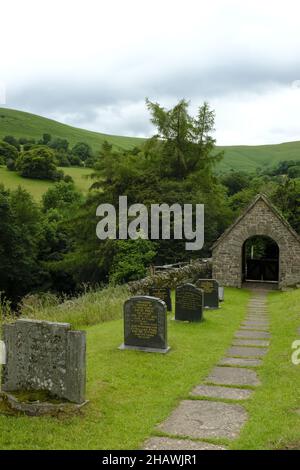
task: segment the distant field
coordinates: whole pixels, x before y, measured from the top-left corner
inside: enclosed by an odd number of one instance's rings
[[[19,111],[4,108],[0,108],[0,139],[7,135],[12,135],[17,137],[40,138],[43,133],[49,133],[54,137],[66,138],[72,147],[77,142],[82,141],[87,142],[94,150],[98,151],[105,139],[118,148],[128,149],[141,144],[145,140],[133,137],[114,136],[85,130],[66,125],[43,117]],[[216,170],[223,173],[232,170],[241,170],[249,172],[255,172],[258,167],[272,166],[283,160],[300,160],[300,141],[273,145],[255,146],[233,146],[219,147],[216,149],[225,151],[224,159],[217,166]]]
[[[286,160],[300,160],[300,141],[297,141],[280,144],[257,146],[238,146],[218,147],[219,150],[225,150],[225,156],[222,162],[218,166],[218,170],[222,172],[226,172],[229,170],[243,170],[249,172],[255,172],[258,167],[274,166],[281,161]]]
[[[40,200],[43,194],[54,183],[47,181],[34,179],[24,178],[20,176],[15,172],[8,171],[6,167],[0,166],[0,183],[3,183],[7,188],[11,189],[15,189],[19,186],[21,186],[30,192],[36,200]],[[62,168],[65,174],[71,175],[77,188],[84,192],[87,192],[89,187],[91,184],[91,180],[84,178],[84,176],[90,174],[92,170],[85,168],[77,168]]]
[[[12,135],[16,137],[24,137],[37,139],[41,138],[43,133],[49,133],[54,137],[65,138],[69,141],[71,146],[80,141],[88,142],[94,150],[99,150],[104,140],[106,140],[115,146],[121,148],[128,149],[140,144],[143,139],[131,137],[114,136],[90,131],[73,127],[33,114],[5,108],[0,108],[0,139],[7,135]]]

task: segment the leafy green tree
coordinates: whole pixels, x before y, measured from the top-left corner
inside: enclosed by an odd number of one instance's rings
[[[48,145],[52,139],[52,138],[51,134],[47,133],[44,133],[42,137],[42,141],[43,145]]]
[[[214,164],[222,158],[223,153],[215,153],[215,140],[211,135],[214,130],[214,124],[215,114],[206,103],[199,107],[197,117],[194,118],[188,114],[188,108],[189,104],[186,100],[182,100],[169,111],[157,104],[147,100],[147,106],[151,114],[151,121],[157,129],[158,133],[149,141],[147,151],[151,156],[151,150],[154,146],[154,153],[158,153],[161,146],[161,163],[160,168],[161,174],[178,179],[184,179],[190,174],[198,170],[210,171]]]
[[[227,187],[229,196],[231,196],[250,186],[250,182],[251,176],[244,172],[238,171],[234,171],[225,175],[221,178],[221,182]]]
[[[53,149],[57,150],[68,151],[69,145],[68,139],[56,138],[49,141],[47,145]]]
[[[15,301],[31,289],[38,285],[43,275],[38,262],[38,247],[40,235],[40,214],[37,206],[29,193],[20,187],[15,191],[10,192],[0,185],[0,263],[1,267],[0,274],[0,291],[4,291],[6,296]]]
[[[4,141],[0,141],[0,160],[2,160],[2,164],[6,164],[8,160],[13,160],[15,161],[18,157],[19,154],[15,146],[13,146]]]
[[[51,180],[58,181],[63,178],[64,175],[62,171],[57,170],[55,163],[55,155],[53,151],[47,147],[43,146],[38,146],[26,152],[22,153],[19,157],[16,164],[16,168],[20,175],[24,177],[30,178],[41,179],[47,179]]]
[[[17,139],[13,136],[8,135],[10,136],[5,136],[3,139],[4,142],[9,143],[7,144],[14,146],[19,152],[20,150],[20,145]]]
[[[72,147],[71,153],[76,156],[79,157],[80,160],[84,161],[93,156],[92,151],[92,150],[90,146],[87,143],[83,142],[77,142],[73,148]]]
[[[141,237],[135,240],[117,240],[115,243],[115,254],[113,258],[109,278],[111,283],[118,284],[135,280],[144,277],[147,272],[147,266],[149,266],[156,255],[155,244],[149,240],[146,240]]]
[[[73,183],[69,183],[64,181],[60,181],[51,186],[46,193],[43,194],[42,199],[43,208],[46,212],[50,209],[64,209],[77,206],[83,201],[82,193],[78,191]]]

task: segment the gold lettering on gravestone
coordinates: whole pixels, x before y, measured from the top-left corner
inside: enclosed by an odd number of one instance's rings
[[[199,288],[203,290],[205,294],[206,293],[212,293],[214,290],[213,283],[212,283],[208,281],[203,281],[199,283]]]
[[[138,338],[144,339],[148,339],[157,335],[158,333],[157,313],[156,313],[151,301],[140,301],[142,302],[137,302],[133,305],[131,315],[131,330],[132,334]]]
[[[199,300],[200,296],[194,294],[196,293],[194,292],[184,291],[186,292],[180,292],[180,295],[177,296],[177,305],[181,307],[182,308],[189,310],[194,310],[199,308]]]

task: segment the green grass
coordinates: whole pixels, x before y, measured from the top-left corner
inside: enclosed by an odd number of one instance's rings
[[[0,415],[0,449],[138,449],[149,436],[161,434],[155,430],[155,426],[163,421],[182,400],[189,398],[189,393],[194,386],[202,382],[230,345],[234,334],[244,317],[250,295],[248,291],[226,288],[225,300],[220,310],[205,312],[205,322],[198,324],[188,324],[172,321],[169,314],[168,329],[170,352],[164,355],[117,350],[123,339],[123,322],[120,318],[113,321],[105,321],[113,313],[117,319],[122,315],[122,305],[127,292],[122,288],[113,295],[113,291],[90,293],[61,307],[50,301],[39,305],[35,303],[33,310],[36,317],[69,322],[73,318],[76,326],[86,323],[105,322],[85,328],[87,332],[87,397],[91,403],[77,416],[31,418],[24,416]],[[210,441],[227,444],[233,449],[259,449],[300,448],[300,416],[294,412],[300,408],[300,367],[291,363],[292,343],[300,338],[297,332],[300,325],[299,307],[300,301],[300,290],[285,293],[275,292],[269,294],[268,302],[271,322],[271,347],[261,366],[257,370],[263,385],[256,388],[251,398],[239,404],[247,409],[249,418],[238,439],[231,443],[227,441]]]
[[[19,175],[15,172],[9,171],[5,166],[0,166],[0,183],[3,183],[6,188],[14,190],[19,186],[21,186],[29,192],[31,193],[35,200],[39,201],[44,193],[48,190],[50,186],[55,183],[49,181],[36,179],[24,178]],[[71,167],[67,168],[61,168],[64,172],[72,177],[77,188],[84,193],[86,193],[91,185],[92,181],[84,176],[91,174],[92,170],[87,168]]]
[[[87,397],[91,402],[82,412],[81,416],[61,419],[44,417],[39,418],[0,416],[0,449],[137,449],[154,432],[155,426],[168,416],[182,398],[187,398],[192,387],[200,383],[229,347],[234,333],[245,314],[245,310],[249,295],[246,291],[226,289],[226,301],[219,311],[205,312],[205,322],[198,324],[189,324],[176,322],[169,320],[169,343],[172,349],[165,355],[117,350],[123,339],[123,320],[111,321],[87,328]]]
[[[67,299],[63,302],[54,294],[48,293],[37,295],[28,295],[23,298],[20,308],[20,312],[21,316],[33,319],[71,323],[74,329],[78,329],[116,319],[120,319],[122,316],[124,302],[130,295],[126,286],[109,287],[109,286],[98,290],[88,290],[85,294],[78,297]]]
[[[300,303],[300,290],[283,293],[277,292],[269,294],[268,304],[270,313],[272,338],[269,352],[264,360],[263,367],[258,370],[262,384],[249,401],[245,402],[244,406],[248,411],[250,418],[243,430],[240,437],[233,445],[233,449],[262,449],[295,448],[300,449],[300,415],[296,414],[295,410],[300,408],[300,366],[292,365],[291,356],[293,351],[291,347],[293,341],[300,339],[300,335],[296,333],[300,325],[299,307]]]
[[[80,141],[88,142],[94,150],[99,150],[105,139],[116,147],[127,149],[131,148],[139,144],[143,139],[131,137],[114,136],[90,131],[73,127],[59,122],[26,112],[4,108],[0,108],[0,139],[7,135],[12,135],[18,138],[23,137],[40,139],[43,133],[49,133],[53,137],[66,138],[69,142],[71,146]]]
[[[128,149],[139,145],[144,139],[132,137],[113,136],[77,128],[70,126],[36,115],[6,108],[0,108],[0,139],[7,135],[13,135],[17,137],[25,137],[39,139],[43,133],[49,133],[54,137],[67,138],[72,147],[77,141],[84,141],[90,144],[94,150],[98,150],[105,139],[118,148]],[[241,170],[249,172],[255,172],[256,168],[263,166],[272,166],[283,160],[300,160],[300,141],[273,145],[251,146],[228,146],[218,147],[218,150],[225,150],[225,156],[223,161],[218,164],[217,171],[222,172],[227,172],[231,170]]]

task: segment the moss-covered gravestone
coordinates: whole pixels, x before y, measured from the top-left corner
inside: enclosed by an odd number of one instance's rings
[[[219,285],[217,281],[213,279],[198,279],[196,282],[196,286],[202,290],[203,290],[204,294],[204,307],[212,309],[218,309],[219,307]]]
[[[203,292],[198,288],[191,284],[187,283],[180,286],[176,288],[175,309],[175,320],[184,321],[194,322],[198,322],[202,320],[204,304],[203,303]]]
[[[167,321],[166,304],[160,299],[149,296],[136,296],[127,300],[124,305],[124,342],[119,349],[133,349],[148,352],[153,352],[166,353],[169,349],[167,342]]]
[[[151,287],[149,290],[149,294],[150,296],[158,298],[162,300],[166,303],[167,309],[167,311],[172,311],[171,291],[171,289],[167,287]]]
[[[1,380],[3,392],[46,392],[57,400],[65,400],[78,404],[85,403],[86,361],[86,342],[85,331],[72,331],[69,323],[57,323],[33,320],[19,319],[15,323],[3,325],[3,338],[6,348],[6,363],[3,367]]]

